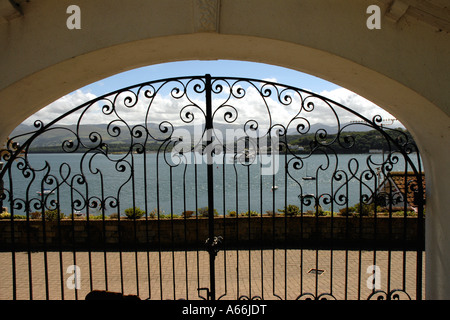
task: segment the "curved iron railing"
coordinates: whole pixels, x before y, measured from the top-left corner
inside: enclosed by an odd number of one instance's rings
[[[150,81],[115,91],[89,101],[67,112],[47,124],[36,119],[33,131],[18,134],[8,140],[2,152],[3,167],[0,176],[2,183],[2,206],[8,205],[11,237],[2,244],[2,249],[14,252],[26,248],[29,257],[37,246],[42,251],[73,248],[74,261],[79,247],[89,251],[103,249],[106,275],[107,250],[125,249],[133,242],[136,260],[135,275],[139,274],[137,259],[138,250],[156,250],[159,254],[159,298],[163,298],[162,253],[168,249],[185,249],[186,293],[188,297],[188,250],[195,249],[197,253],[197,288],[206,289],[200,283],[199,255],[204,249],[198,244],[205,241],[209,259],[210,282],[206,298],[216,299],[215,259],[220,248],[229,254],[236,248],[236,264],[243,249],[248,250],[248,293],[240,294],[239,266],[236,275],[236,297],[264,299],[264,292],[252,293],[252,255],[260,255],[261,261],[258,273],[263,288],[265,271],[262,261],[267,248],[284,250],[284,294],[276,291],[276,252],[272,251],[272,295],[276,298],[288,298],[287,273],[288,248],[301,249],[299,267],[300,298],[335,298],[331,271],[329,293],[319,293],[319,273],[315,275],[315,293],[303,292],[303,249],[316,249],[315,269],[319,269],[319,248],[347,250],[346,263],[349,249],[359,250],[359,299],[362,280],[361,249],[372,248],[376,263],[376,252],[382,248],[403,248],[403,265],[406,266],[406,249],[416,249],[416,299],[422,297],[422,273],[424,185],[419,153],[408,131],[384,127],[381,115],[368,119],[351,108],[311,92],[273,82],[246,78],[214,77],[207,75]],[[399,205],[404,223],[401,240],[393,239],[392,220],[388,224],[388,236],[377,233],[382,208],[386,208],[390,219]],[[16,229],[22,215],[29,230],[35,221],[40,221],[42,238],[35,244],[32,232],[26,232],[24,241],[17,239]],[[84,246],[77,237],[75,227],[78,213],[85,213],[88,237]],[[408,211],[415,209],[417,219],[414,240],[408,239]],[[38,158],[35,153],[43,150],[72,156],[53,162],[47,157]],[[370,132],[369,145],[377,145],[381,153],[372,154],[360,144],[366,137],[361,132]],[[224,286],[220,298],[228,297],[227,256],[223,255]],[[70,240],[63,235],[64,214],[72,223]],[[58,223],[57,235],[49,235],[46,229],[52,219]],[[117,230],[117,243],[111,246],[108,239],[110,229]],[[324,212],[329,212],[329,231],[322,232]],[[61,143],[44,148],[45,140],[54,141],[57,133]],[[103,223],[99,230],[94,231],[94,212]],[[121,228],[132,220],[132,235],[122,232]],[[146,221],[142,238],[139,219],[142,214]],[[175,291],[176,270],[173,265],[173,299],[177,295]],[[164,231],[166,221],[170,221],[170,240]],[[404,185],[402,190],[393,179],[396,173]],[[115,216],[117,227],[109,225],[111,215]],[[180,220],[184,224],[179,236],[176,232]],[[368,229],[374,230],[372,238],[364,236]],[[201,225],[202,216],[207,217],[208,226]],[[289,227],[298,221],[299,225],[293,232]],[[194,241],[187,241],[190,232],[195,234]],[[404,271],[402,285],[405,292],[406,276]],[[343,221],[343,231],[334,230]],[[344,275],[346,291],[350,279]],[[370,226],[363,226],[370,215]],[[121,264],[122,292],[124,271]],[[191,220],[197,221],[193,227],[188,226]],[[205,228],[208,236],[201,239]],[[104,285],[108,289],[108,275]],[[378,292],[374,289],[370,299]]]

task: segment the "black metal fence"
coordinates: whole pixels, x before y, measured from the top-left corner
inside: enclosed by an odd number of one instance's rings
[[[368,119],[346,106],[305,90],[261,80],[206,76],[157,80],[118,90],[83,104],[47,124],[37,119],[31,130],[18,127],[2,151],[1,192],[2,212],[0,221],[1,299],[83,299],[90,291],[107,290],[156,299],[423,299],[423,281],[425,181],[417,148],[407,130],[388,128],[380,115]]]

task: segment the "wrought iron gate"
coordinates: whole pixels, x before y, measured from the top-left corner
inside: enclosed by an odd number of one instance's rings
[[[348,107],[308,91],[268,81],[205,75],[157,80],[118,90],[83,104],[47,124],[37,119],[30,131],[19,126],[2,151],[1,192],[0,246],[2,266],[0,285],[3,299],[68,298],[97,289],[119,291],[153,299],[177,298],[228,299],[423,299],[424,201],[425,181],[417,148],[406,130],[389,128],[380,116],[368,119]]]

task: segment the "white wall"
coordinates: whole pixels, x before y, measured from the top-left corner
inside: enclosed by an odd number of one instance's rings
[[[285,0],[281,1],[265,0],[196,0],[188,1],[166,0],[116,0],[76,1],[81,10],[81,30],[69,30],[66,26],[67,15],[66,10],[72,1],[40,0],[22,4],[25,15],[0,24],[0,111],[0,138],[4,139],[20,122],[36,111],[62,96],[83,86],[111,75],[141,66],[163,62],[194,59],[223,59],[244,60],[274,64],[313,74],[352,90],[386,109],[408,127],[418,144],[425,162],[427,185],[427,280],[427,298],[450,298],[450,221],[448,189],[450,170],[446,160],[450,158],[450,60],[450,35],[407,15],[394,24],[382,17],[380,30],[370,30],[366,27],[367,7],[377,1],[347,0]]]

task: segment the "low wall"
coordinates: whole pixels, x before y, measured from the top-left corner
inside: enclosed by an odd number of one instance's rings
[[[136,248],[153,250],[164,249],[203,249],[208,235],[208,218],[191,218],[189,219],[140,219],[135,221],[126,219],[116,220],[71,220],[51,221],[29,220],[0,220],[0,250],[41,250],[45,248],[49,250],[69,250],[73,249],[84,250],[132,250]],[[418,239],[418,218],[383,218],[307,217],[271,217],[231,218],[215,218],[215,236],[223,236],[223,245],[229,248],[274,247],[294,247],[373,248],[385,248],[398,249],[424,247],[423,228]]]

